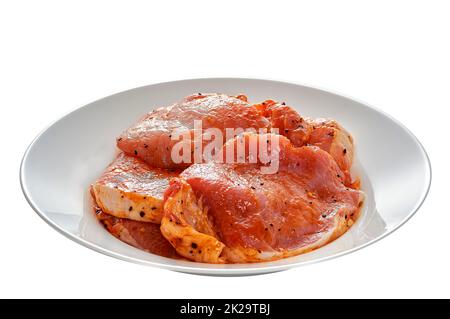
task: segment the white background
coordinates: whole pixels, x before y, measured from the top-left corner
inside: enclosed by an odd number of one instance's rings
[[[3,1],[0,5],[0,93],[2,146],[0,188],[0,297],[61,297],[234,298],[423,297],[450,297],[450,247],[449,173],[450,43],[450,8],[447,1],[282,1],[189,1]],[[18,176],[20,160],[28,144],[45,126],[71,110],[107,95],[138,86],[164,81],[209,76],[257,77],[293,81],[331,89],[360,99],[386,111],[411,129],[427,149],[432,162],[433,181],[429,197],[416,215],[398,231],[376,244],[350,255],[323,263],[263,276],[232,278],[205,277],[178,273],[132,264],[105,256],[80,246],[59,234],[41,220],[27,204],[20,189]]]

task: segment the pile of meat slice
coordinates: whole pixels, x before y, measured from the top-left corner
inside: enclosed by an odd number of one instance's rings
[[[97,217],[114,236],[138,248],[167,257],[183,257],[193,261],[209,263],[244,263],[274,260],[304,253],[323,246],[343,234],[356,220],[364,197],[350,173],[353,159],[353,138],[334,120],[303,118],[290,106],[270,100],[251,105],[243,95],[234,97],[222,94],[194,94],[168,107],[161,107],[146,115],[117,138],[117,144],[121,152],[105,172],[90,188],[95,201]],[[279,158],[277,171],[272,174],[261,174],[261,168],[270,164],[260,161],[251,161],[249,148],[245,148],[245,160],[228,164],[216,158],[209,160],[195,158],[192,144],[192,164],[175,162],[171,157],[172,149],[178,141],[172,138],[173,130],[181,130],[191,135],[198,134],[193,121],[201,121],[202,129],[217,128],[224,133],[227,128],[267,129],[267,133],[246,132],[223,140],[221,155],[231,148],[236,149],[239,144],[266,143],[276,149]]]

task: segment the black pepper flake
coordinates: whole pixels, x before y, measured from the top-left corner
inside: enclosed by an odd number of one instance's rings
[[[122,139],[123,138],[118,138],[118,141],[121,141]]]
[[[346,220],[347,218],[348,220],[348,215],[347,214],[344,216]]]
[[[121,195],[121,198],[124,198],[124,195]]]
[[[268,231],[268,228],[266,226],[265,231]]]
[[[129,208],[129,211],[132,211],[133,209],[133,207],[131,205]]]
[[[308,203],[311,205],[314,203],[311,201]]]
[[[320,215],[323,217],[321,218],[326,218],[328,216],[325,214]]]
[[[283,105],[286,105],[286,103],[284,102],[280,103]]]
[[[287,133],[290,131],[287,129],[285,129],[284,132]]]
[[[337,176],[339,179],[341,177],[338,173]]]
[[[191,249],[189,253],[192,254],[193,254],[193,251]]]
[[[173,136],[171,134],[167,137],[171,138]]]
[[[137,150],[134,150],[134,154],[137,155],[138,154]]]
[[[146,197],[145,195],[143,198],[144,200],[148,198]]]
[[[203,93],[198,93],[199,96],[203,95],[201,94]]]
[[[194,250],[195,249],[199,246],[195,243],[193,242],[192,241],[191,246]]]
[[[201,254],[202,252],[202,250],[199,250],[198,253]]]
[[[281,230],[281,228],[278,228],[279,233]]]
[[[151,209],[152,210],[156,210],[156,207],[153,206]]]
[[[347,152],[346,148],[343,149],[343,154],[346,154]]]
[[[148,145],[146,144],[144,144],[144,148],[148,148]]]
[[[260,183],[260,186],[263,186],[264,184],[265,183]]]
[[[169,151],[169,147],[166,147],[166,150]]]
[[[256,188],[252,186],[251,185],[251,189],[255,190]]]
[[[268,224],[272,227],[273,227],[273,224],[272,223]]]
[[[143,211],[142,211],[139,213],[140,217],[144,217],[145,216],[145,212]]]

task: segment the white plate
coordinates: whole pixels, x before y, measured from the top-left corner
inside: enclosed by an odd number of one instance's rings
[[[113,95],[97,101],[76,110],[57,121],[40,134],[31,144],[24,155],[20,175],[23,191],[32,208],[49,224],[64,235],[85,246],[110,256],[129,261],[188,273],[218,275],[246,275],[273,272],[329,259],[355,251],[384,237],[406,222],[418,209],[426,197],[431,181],[431,169],[427,155],[420,143],[403,125],[384,113],[355,100],[314,88],[283,82],[253,79],[225,78],[187,80],[157,84],[138,88]],[[113,237],[96,220],[91,209],[88,187],[101,173],[112,159],[116,151],[115,137],[153,107],[167,105],[195,92],[219,92],[231,94],[245,93],[253,103],[269,98],[284,101],[297,108],[302,115],[314,117],[330,117],[336,119],[353,135],[356,144],[357,164],[356,170],[362,177],[362,188],[367,196],[362,215],[346,234],[328,245],[310,253],[277,261],[253,264],[211,265],[170,259],[150,254],[130,246]]]

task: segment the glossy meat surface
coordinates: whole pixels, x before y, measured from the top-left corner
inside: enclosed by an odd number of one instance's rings
[[[271,130],[278,129],[279,134],[287,137],[295,146],[312,145],[316,146],[329,153],[334,159],[342,171],[346,185],[352,184],[351,169],[353,163],[354,149],[353,140],[350,134],[339,124],[334,120],[321,118],[317,119],[303,118],[298,112],[288,105],[271,100],[267,100],[257,106],[270,121]]]
[[[179,178],[172,180],[165,196],[164,216],[161,225],[161,232],[181,255],[192,260],[213,263],[240,263],[273,260],[303,253],[322,246],[340,236],[352,225],[358,214],[363,198],[361,191],[345,187],[343,173],[330,154],[315,146],[294,147],[287,138],[278,135],[279,147],[273,146],[280,155],[278,174],[261,174],[260,167],[266,165],[262,163],[228,164],[213,162],[193,165],[184,171]],[[247,146],[254,139],[268,139],[269,135],[245,134],[228,142],[225,147],[235,147],[243,139]]]
[[[123,218],[118,218],[105,213],[100,208],[95,207],[95,213],[97,218],[107,230],[109,232],[114,236],[126,243],[135,247],[157,255],[173,258],[180,258],[174,249],[167,240],[163,237],[157,224],[136,221]]]
[[[222,94],[198,94],[188,96],[179,102],[167,107],[162,107],[148,114],[142,119],[125,131],[117,140],[118,147],[126,153],[131,155],[135,155],[154,167],[170,168],[179,167],[186,168],[189,164],[182,163],[175,163],[171,156],[172,148],[178,141],[173,138],[174,130],[189,132],[192,138],[194,131],[194,120],[200,120],[203,130],[210,128],[217,128],[221,130],[225,139],[225,128],[253,128],[255,129],[268,127],[268,121],[258,109],[248,103],[245,96],[234,97]],[[196,159],[192,156],[191,162],[201,162],[201,159]],[[192,150],[196,147],[192,144]],[[205,144],[210,142],[205,140]]]
[[[92,190],[96,203],[103,211],[116,217],[134,219],[132,220],[160,223],[162,216],[163,208],[163,194],[169,184],[169,179],[178,175],[178,171],[163,169],[152,168],[140,159],[120,153],[96,182],[92,186]]]
[[[222,94],[198,94],[188,96],[179,102],[167,107],[160,108],[148,114],[142,119],[122,133],[117,140],[118,147],[126,153],[140,158],[155,167],[172,168],[185,168],[190,165],[186,163],[174,163],[172,156],[172,148],[179,141],[172,136],[175,131],[186,131],[193,141],[194,127],[194,120],[201,121],[203,130],[210,128],[219,128],[223,133],[223,143],[227,140],[225,128],[259,129],[263,128],[280,134],[289,138],[295,146],[314,145],[330,153],[336,161],[346,177],[346,185],[351,184],[350,170],[353,159],[353,141],[351,135],[340,125],[336,121],[327,119],[312,119],[304,118],[293,108],[285,104],[271,100],[267,100],[259,104],[250,105],[244,95],[234,97]],[[190,163],[201,163],[201,158],[195,157],[193,151],[196,146],[192,142],[191,149]],[[210,140],[203,140],[203,147],[207,145]]]
[[[312,129],[308,139],[308,144],[317,146],[331,155],[343,172],[344,176],[344,180],[347,185],[352,184],[351,169],[353,163],[354,151],[353,139],[349,133],[340,125],[336,121],[329,119],[320,119],[305,119]]]
[[[270,128],[272,132],[285,136],[296,146],[302,146],[308,143],[308,141],[312,128],[296,110],[282,102],[282,103],[271,100],[267,100],[255,106],[262,111],[266,118],[268,118],[270,122]],[[274,131],[275,128],[278,132]]]

